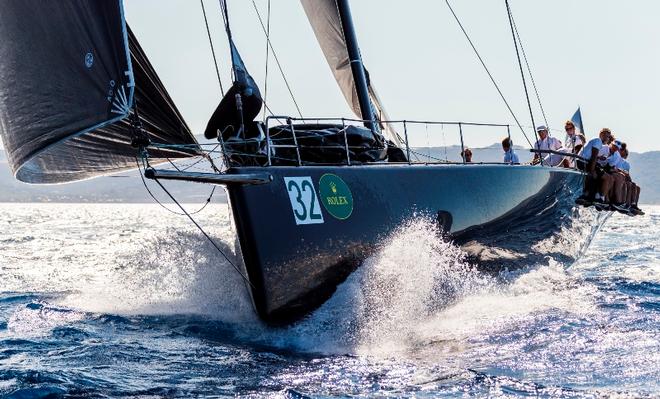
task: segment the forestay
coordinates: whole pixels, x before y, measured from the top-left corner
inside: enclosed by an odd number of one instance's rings
[[[122,2],[118,0],[22,0],[4,2],[0,12],[0,131],[11,167],[17,179],[31,183],[60,183],[89,178],[135,167],[138,150],[130,144],[137,133],[130,122],[133,105],[137,105],[142,126],[152,143],[189,145],[185,149],[149,151],[152,161],[195,155],[199,152],[196,141],[125,21]]]
[[[349,60],[349,56],[336,0],[300,0],[314,31],[316,37],[335,78],[347,102],[355,114],[360,118],[361,114],[358,96]],[[374,112],[380,121],[388,120],[389,118],[376,93],[374,86],[368,80],[369,94]],[[382,125],[383,132],[387,139],[391,140],[400,147],[401,141],[398,134],[388,125]]]

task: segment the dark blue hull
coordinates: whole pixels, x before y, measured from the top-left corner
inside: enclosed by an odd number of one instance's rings
[[[584,241],[589,240],[590,232],[600,224],[593,211],[575,209],[574,200],[581,193],[584,175],[572,170],[542,167],[499,165],[412,165],[385,164],[362,166],[235,168],[228,173],[270,173],[272,182],[259,185],[230,185],[228,190],[246,270],[252,285],[252,295],[257,312],[267,322],[279,324],[296,320],[322,304],[342,281],[368,256],[374,252],[387,235],[407,220],[418,217],[432,218],[457,243],[465,248],[476,263],[483,267],[511,267],[528,264],[537,258],[552,255],[574,259],[578,252],[552,244],[564,234],[576,234]]]

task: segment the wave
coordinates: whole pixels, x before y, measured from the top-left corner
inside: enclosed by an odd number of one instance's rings
[[[475,335],[517,322],[545,309],[556,308],[578,313],[590,308],[584,286],[566,272],[565,265],[552,261],[513,272],[486,273],[471,265],[460,248],[444,238],[431,220],[417,219],[407,222],[389,236],[377,253],[366,260],[337,290],[330,300],[302,321],[285,328],[272,328],[261,323],[255,315],[245,282],[214,248],[196,232],[170,228],[165,234],[145,240],[140,250],[121,255],[96,284],[85,284],[57,303],[87,312],[123,315],[197,315],[220,323],[241,341],[289,350],[307,352],[385,355],[410,352],[429,345],[453,345]],[[219,233],[225,242],[233,242],[235,237],[228,226]],[[224,244],[223,251],[234,255],[232,261],[238,262],[234,245]]]

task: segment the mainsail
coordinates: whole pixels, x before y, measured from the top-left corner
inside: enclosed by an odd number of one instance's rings
[[[135,168],[138,151],[131,144],[136,135],[146,134],[152,143],[187,145],[176,149],[150,150],[150,158],[157,163],[159,159],[198,155],[197,143],[137,41],[125,23],[122,0],[60,0],[56,1],[23,0],[5,2],[0,12],[0,131],[11,167],[17,179],[31,183],[62,183]],[[135,103],[142,127],[141,131],[131,123]]]
[[[342,28],[340,16],[336,0],[301,0],[302,5],[314,31],[316,37],[335,78],[347,102],[355,114],[360,117],[361,113],[357,91],[350,65],[346,42]],[[389,120],[387,114],[376,93],[374,86],[368,81],[369,94],[374,113],[379,120]],[[391,140],[400,147],[401,141],[399,136],[390,125],[383,125],[383,132],[387,139]]]

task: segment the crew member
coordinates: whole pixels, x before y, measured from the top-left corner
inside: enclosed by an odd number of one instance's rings
[[[565,149],[572,154],[579,154],[584,145],[586,141],[584,135],[580,133],[576,133],[576,129],[574,123],[570,120],[565,121],[566,141],[566,145]],[[571,157],[565,157],[563,165],[565,167],[571,168],[575,166],[575,159]]]
[[[460,153],[461,157],[464,161],[466,163],[471,163],[472,161],[472,152],[469,148],[465,148],[465,150]]]
[[[630,174],[630,164],[627,160],[629,154],[626,143],[622,143],[619,151],[621,156],[621,160],[618,166],[620,173],[624,174],[626,179],[625,188],[625,202],[630,212],[635,215],[643,215],[644,213],[638,206],[638,202],[640,191],[640,189],[638,185],[632,181]]]
[[[601,177],[600,186],[600,191],[603,195],[602,199],[596,199],[596,201],[605,204],[610,204],[614,209],[625,212],[624,205],[625,196],[624,189],[625,179],[623,175],[619,172],[617,168],[622,159],[619,152],[621,145],[620,140],[615,140],[608,146],[603,146],[608,152],[607,158],[602,163],[604,171]]]
[[[615,139],[613,135],[611,134],[608,139],[608,140],[603,142],[603,145],[600,150],[598,156],[598,164],[603,167],[607,164],[607,160],[610,156],[610,150],[609,146]]]
[[[546,150],[558,151],[562,148],[562,144],[560,140],[549,136],[547,127],[543,125],[536,128],[539,138],[539,140],[535,143],[534,148],[537,150],[548,151]],[[546,156],[537,152],[534,157],[533,164],[541,162],[541,158],[544,165],[555,166],[559,165],[563,161],[563,156],[556,154],[550,154]]]
[[[599,133],[599,137],[590,140],[583,148],[580,155],[584,160],[577,160],[577,167],[587,173],[585,181],[585,185],[583,193],[575,202],[582,205],[589,205],[596,198],[602,200],[602,193],[598,192],[599,185],[598,184],[600,175],[603,173],[602,168],[597,168],[597,164],[599,153],[605,142],[609,142],[611,135],[611,131],[607,128],[603,128]]]
[[[502,141],[502,146],[504,153],[504,157],[503,162],[509,164],[520,164],[518,155],[514,152],[513,147],[512,141],[509,137],[505,137]]]

